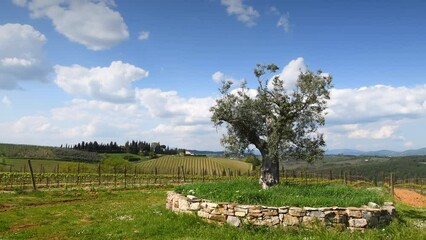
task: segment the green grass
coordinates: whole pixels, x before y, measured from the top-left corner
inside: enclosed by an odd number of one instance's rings
[[[380,204],[384,203],[385,197],[381,194],[365,189],[357,189],[349,186],[326,184],[310,184],[306,185],[294,184],[282,184],[272,187],[267,190],[262,190],[256,180],[242,179],[237,180],[217,182],[215,183],[199,183],[177,186],[175,191],[185,194],[191,194],[201,198],[209,199],[214,201],[225,202],[233,202],[243,204],[254,204],[272,206],[286,206],[329,207],[334,206],[345,207],[352,206],[357,207],[365,205],[369,202],[374,202]]]
[[[0,193],[0,202],[9,206],[0,208],[0,239],[162,239],[346,239],[426,239],[425,227],[421,228],[420,222],[425,221],[426,217],[426,209],[419,209],[397,204],[399,217],[392,222],[390,226],[380,229],[369,229],[364,233],[358,232],[342,231],[334,228],[316,227],[310,229],[300,228],[285,229],[247,226],[242,228],[236,228],[226,225],[209,224],[193,215],[175,214],[165,208],[165,192],[171,189],[162,187],[112,191],[104,190],[93,192],[79,190],[38,192],[34,193]]]

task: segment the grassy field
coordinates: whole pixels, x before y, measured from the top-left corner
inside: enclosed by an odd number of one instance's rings
[[[194,216],[175,214],[165,209],[165,192],[173,188],[157,186],[130,190],[100,190],[95,192],[79,190],[58,190],[45,192],[23,193],[0,193],[0,239],[162,239],[346,239],[406,239],[415,240],[426,239],[425,223],[426,219],[426,209],[412,208],[397,203],[398,217],[388,227],[381,229],[369,229],[365,233],[345,231],[325,227],[281,229],[282,228],[272,229],[248,226],[240,229],[225,225],[210,224]]]
[[[202,198],[209,199],[218,202],[235,202],[245,204],[254,204],[272,206],[297,206],[302,207],[306,206],[313,207],[319,207],[332,206],[347,207],[352,206],[359,207],[363,205],[367,205],[370,201],[377,203],[381,205],[385,200],[390,200],[390,197],[372,190],[362,189],[358,189],[350,186],[331,184],[310,184],[306,185],[296,184],[282,184],[272,187],[267,190],[262,190],[256,180],[244,178],[238,180],[207,183],[197,183],[177,186],[176,191],[185,195],[192,194]]]

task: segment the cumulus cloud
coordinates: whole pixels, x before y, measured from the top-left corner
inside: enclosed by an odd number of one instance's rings
[[[278,75],[280,79],[284,81],[284,88],[289,91],[295,89],[298,79],[300,74],[306,72],[307,70],[307,66],[304,61],[304,58],[300,57],[299,58],[292,60],[283,68],[282,72]],[[268,83],[268,87],[272,89],[273,85],[271,79]]]
[[[339,124],[347,123],[376,122],[380,120],[399,120],[407,118],[416,118],[426,115],[426,105],[424,104],[426,100],[426,85],[422,85],[410,88],[406,87],[396,87],[380,85],[359,88],[355,89],[331,89],[331,98],[328,105],[329,106],[327,119],[332,123]]]
[[[152,117],[163,118],[169,118],[185,124],[190,124],[202,122],[210,122],[210,114],[209,110],[211,106],[213,106],[215,100],[211,97],[201,98],[184,98],[178,95],[177,91],[169,91],[165,92],[158,89],[136,89],[136,97],[143,106],[147,108]]]
[[[47,62],[44,55],[43,47],[47,40],[45,36],[30,25],[14,24],[10,24],[0,25],[0,89],[16,89],[21,87],[19,83],[27,81],[47,81],[47,76],[50,71],[50,67]]]
[[[57,65],[55,67],[56,76],[55,83],[66,92],[73,95],[82,96],[88,96],[94,99],[113,102],[126,102],[134,100],[135,92],[131,87],[131,82],[139,80],[148,76],[148,72],[143,69],[130,64],[124,63],[120,61],[113,61],[109,67],[100,67],[88,68],[78,65],[74,65],[70,67]]]
[[[113,10],[115,4],[113,0],[56,0],[52,1],[38,0],[27,1],[19,0],[14,0],[14,3],[19,6],[26,7],[30,10],[31,17],[36,18],[40,18],[45,17],[49,18],[54,26],[56,31],[62,34],[72,41],[83,45],[92,50],[101,50],[110,48],[129,37],[127,26],[119,12]]]
[[[373,129],[361,129],[357,128],[352,130],[348,133],[348,138],[356,138],[354,139],[361,138],[383,139],[384,139],[393,137],[395,130],[399,127],[390,125],[386,125],[381,127],[377,130]]]
[[[61,107],[55,108],[41,115],[24,116],[10,123],[0,122],[0,131],[7,137],[3,141],[21,143],[36,144],[43,144],[54,145],[79,142],[83,139],[88,140],[96,140],[100,142],[108,142],[112,140],[123,143],[127,140],[138,139],[149,141],[159,141],[174,147],[198,149],[210,149],[219,150],[219,140],[220,136],[210,122],[210,115],[209,108],[216,101],[212,98],[186,98],[181,96],[176,92],[164,92],[158,89],[144,90],[138,90],[138,102],[121,103],[107,102],[99,100],[74,99]],[[156,101],[162,103],[157,105]]]
[[[242,0],[221,0],[221,4],[225,6],[226,6],[226,10],[229,16],[230,15],[236,15],[238,21],[242,22],[248,26],[250,27],[256,25],[256,20],[260,15],[257,10],[256,10],[251,6],[245,5]]]
[[[138,38],[140,40],[147,40],[150,36],[150,32],[146,31],[142,31],[144,32],[140,32]]]
[[[404,149],[408,147],[425,147],[421,142],[421,138],[418,133],[423,127],[423,123],[426,119],[426,85],[422,85],[413,87],[396,87],[380,85],[365,87],[353,89],[332,89],[326,121],[325,133],[327,137],[327,143],[330,148],[355,148],[367,150],[388,149]]]
[[[242,81],[243,80],[238,80],[231,76],[225,74],[219,71],[218,71],[212,74],[212,80],[217,83],[221,83],[223,81],[228,81],[232,83],[238,83]]]
[[[290,17],[288,13],[285,14],[280,16],[280,17],[277,23],[277,27],[282,28],[285,32],[289,32],[290,30]]]

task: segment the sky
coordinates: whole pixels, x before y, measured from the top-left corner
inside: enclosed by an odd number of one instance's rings
[[[325,135],[327,149],[390,150],[404,150],[426,147],[426,15],[426,1],[361,0],[357,1],[325,0],[187,0],[183,1],[167,0],[2,0],[0,4],[0,142],[56,146],[87,141],[124,143],[128,140],[159,141],[172,147],[202,150],[224,150],[219,141],[225,129],[216,129],[211,122],[209,109],[220,95],[218,89],[222,80],[230,80],[236,83],[246,80],[249,87],[256,88],[253,70],[257,63],[274,63],[280,67],[280,75],[288,85],[295,82],[300,71],[321,70],[333,76],[333,87],[328,105],[325,126],[319,130]]]

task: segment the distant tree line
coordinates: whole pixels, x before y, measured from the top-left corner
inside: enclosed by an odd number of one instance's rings
[[[115,142],[105,143],[98,143],[97,141],[91,142],[87,142],[83,141],[80,143],[74,145],[73,149],[84,151],[102,153],[123,153],[138,154],[147,156],[151,154],[177,155],[180,150],[176,148],[171,148],[165,145],[161,145],[158,143],[153,143],[151,144],[145,141],[137,141],[131,140],[133,141],[128,141],[123,145],[119,145]]]

